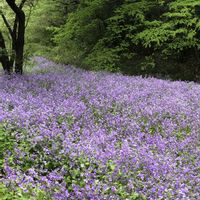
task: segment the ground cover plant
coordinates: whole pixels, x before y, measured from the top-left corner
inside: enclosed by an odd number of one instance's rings
[[[200,181],[200,85],[192,82],[169,81],[152,78],[132,77],[104,72],[89,72],[69,66],[55,64],[41,57],[35,58],[37,65],[33,70],[35,72],[20,77],[16,76],[10,77],[0,76],[0,199],[55,199],[59,200],[70,199],[153,199],[200,199]]]

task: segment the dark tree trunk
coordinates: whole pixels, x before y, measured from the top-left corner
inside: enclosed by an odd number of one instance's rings
[[[0,51],[0,61],[2,64],[4,71],[8,74],[12,73],[14,68],[15,73],[21,74],[23,73],[24,55],[25,36],[26,22],[26,17],[24,12],[22,8],[25,4],[27,0],[21,0],[21,3],[17,4],[15,0],[6,0],[6,1],[8,5],[14,13],[15,15],[15,19],[13,27],[11,27],[9,22],[6,18],[2,11],[0,9],[0,14],[9,32],[11,39],[12,46],[11,48],[12,52],[10,56],[6,49],[5,39],[4,38],[1,32],[0,33],[0,49],[2,49],[2,54]]]
[[[11,72],[11,64],[9,58],[8,52],[7,52],[4,38],[2,34],[2,32],[0,32],[0,51],[1,49],[0,56],[0,61],[3,67],[4,71],[6,74],[10,74]]]
[[[16,47],[15,51],[16,53],[15,68],[15,72],[21,74],[23,73],[23,67],[24,55],[24,51],[25,35],[25,15],[23,11],[22,11],[18,17],[18,29],[16,41]]]
[[[25,14],[23,10],[22,9],[23,6],[26,1],[27,0],[22,0],[20,5],[18,6],[16,5],[15,0],[6,0],[7,3],[13,11],[15,13],[16,17],[14,24],[12,35],[12,46],[13,54],[11,57],[11,61],[10,61],[13,65],[15,61],[15,72],[19,74],[22,74],[23,72],[24,54],[25,33],[25,27],[26,29],[25,20]]]

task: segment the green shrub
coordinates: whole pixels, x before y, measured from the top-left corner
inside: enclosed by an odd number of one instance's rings
[[[162,53],[167,56],[179,53],[186,49],[194,48],[195,49],[200,49],[200,41],[197,35],[200,27],[199,26],[200,22],[198,17],[195,14],[195,6],[200,4],[199,2],[194,0],[190,1],[186,0],[177,0],[165,5],[168,6],[168,11],[161,15],[160,19],[153,21],[147,21],[145,29],[137,34],[135,39],[138,43],[141,42],[144,47],[152,47],[156,50],[162,50]]]
[[[90,66],[91,69],[101,69],[99,70],[105,69],[109,71],[120,71],[120,69],[128,60],[132,60],[137,59],[138,54],[135,47],[135,37],[138,32],[144,27],[145,21],[145,13],[149,11],[152,6],[153,5],[151,1],[143,1],[139,2],[125,1],[123,4],[118,6],[114,11],[112,16],[105,20],[106,28],[105,33],[103,38],[98,41],[94,47],[91,52],[85,59],[83,62],[85,65]]]
[[[117,63],[119,63],[120,59],[119,53],[119,49],[110,48],[112,49],[106,48],[101,46],[101,43],[98,43],[93,50],[93,52],[86,57],[83,62],[83,66],[88,66],[85,68],[91,69],[96,71],[100,70],[104,70],[112,72],[115,72],[120,71],[119,67],[117,67]],[[100,46],[102,47],[99,47]]]
[[[105,21],[112,13],[114,9],[121,1],[114,0],[113,2],[106,0],[99,0],[91,1],[81,1],[76,11],[69,14],[65,25],[59,30],[54,39],[57,45],[56,51],[55,51],[58,56],[57,59],[63,61],[63,56],[66,63],[71,63],[76,65],[80,65],[84,62],[85,58],[93,52],[93,49],[99,39],[103,37],[105,30]],[[84,63],[91,63],[89,60]]]

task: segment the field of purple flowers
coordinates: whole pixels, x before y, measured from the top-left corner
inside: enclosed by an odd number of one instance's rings
[[[18,188],[30,195],[28,199],[39,194],[39,199],[53,199],[57,200],[74,199],[107,200],[128,199],[173,199],[195,200],[200,198],[200,84],[182,82],[178,81],[174,82],[152,78],[131,77],[103,72],[89,72],[69,66],[64,66],[52,63],[42,58],[36,57],[37,64],[32,73],[19,77],[0,77],[0,180],[11,192],[15,191],[17,195]]]

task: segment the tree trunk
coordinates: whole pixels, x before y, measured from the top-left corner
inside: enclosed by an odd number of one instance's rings
[[[11,56],[11,61],[13,64],[15,60],[15,72],[19,74],[22,74],[23,72],[24,54],[25,33],[25,27],[26,29],[25,20],[25,14],[23,10],[22,9],[23,6],[26,1],[27,0],[22,0],[20,5],[18,7],[16,4],[15,0],[6,0],[7,3],[16,15],[16,18],[14,24],[14,29],[12,33],[12,49],[14,50],[15,54],[16,55]]]
[[[23,11],[19,13],[21,14],[19,15],[18,16],[18,29],[16,41],[16,47],[15,51],[16,53],[15,68],[15,72],[21,74],[23,73],[23,69],[24,55],[24,51],[25,35],[25,15]]]
[[[0,61],[3,67],[5,74],[10,74],[11,72],[11,64],[10,62],[8,53],[6,49],[5,41],[3,37],[2,32],[0,32],[0,51],[1,49],[0,56]]]

